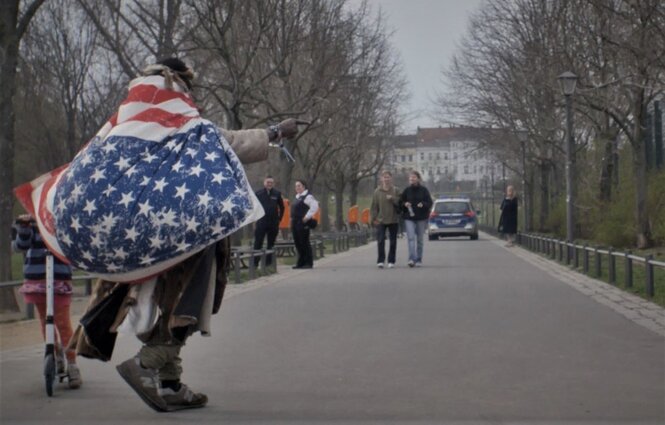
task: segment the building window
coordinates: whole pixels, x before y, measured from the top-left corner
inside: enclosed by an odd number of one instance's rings
[[[420,154],[420,159],[423,160],[424,160],[424,154],[422,151]]]
[[[469,174],[469,167],[468,165],[464,165],[464,174]]]
[[[401,155],[401,161],[404,162],[406,161],[406,157],[405,155]]]
[[[413,162],[413,155],[409,155],[409,162]]]
[[[436,154],[436,160],[440,160],[440,154],[438,151]]]
[[[441,174],[441,170],[439,166],[437,166],[437,175],[440,175]]]
[[[473,171],[474,175],[477,171],[477,168],[474,164]]]
[[[479,168],[479,171],[482,175],[483,171],[483,168],[485,168],[481,165]]]
[[[444,168],[444,172],[447,176],[449,169],[448,171],[448,166],[445,166]]]
[[[456,159],[454,160],[458,159],[458,155],[457,152],[454,152],[453,155],[453,159]]]
[[[444,153],[444,159],[447,160],[448,160],[448,153],[446,153],[448,152]]]

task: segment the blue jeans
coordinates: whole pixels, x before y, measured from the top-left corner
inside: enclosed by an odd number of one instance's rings
[[[410,220],[406,219],[404,222],[405,224],[408,242],[409,260],[417,263],[422,262],[424,239],[424,235],[428,220]]]

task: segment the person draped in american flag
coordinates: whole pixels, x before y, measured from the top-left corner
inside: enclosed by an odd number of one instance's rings
[[[299,120],[288,119],[267,129],[227,131],[202,118],[191,96],[194,72],[180,59],[168,58],[146,68],[142,76],[130,82],[128,95],[114,115],[69,164],[16,189],[17,198],[36,219],[46,244],[55,255],[80,269],[100,276],[93,298],[72,341],[80,355],[107,360],[111,358],[117,332],[135,333],[144,343],[138,354],[117,366],[118,372],[147,405],[160,412],[206,406],[207,396],[192,391],[179,381],[182,371],[179,353],[188,336],[198,331],[209,336],[210,316],[219,310],[224,290],[230,249],[227,237],[240,228],[259,219],[264,213],[249,184],[241,164],[266,160],[270,143],[297,135]],[[115,317],[109,324],[101,319]]]

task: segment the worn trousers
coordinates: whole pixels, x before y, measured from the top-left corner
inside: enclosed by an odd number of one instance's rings
[[[377,227],[377,235],[376,235],[378,251],[378,263],[384,263],[386,258],[385,251],[386,230],[388,231],[389,237],[389,242],[388,263],[395,264],[397,236],[399,224],[397,223],[391,223],[389,224],[378,224]]]

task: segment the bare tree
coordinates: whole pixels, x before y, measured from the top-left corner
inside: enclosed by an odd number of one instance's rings
[[[36,0],[25,3],[22,8],[20,0],[9,0],[0,2],[0,240],[5,241],[0,244],[0,281],[10,280],[11,276],[11,263],[10,246],[5,242],[10,240],[10,231],[13,219],[14,155],[14,96],[16,92],[16,76],[19,53],[19,44],[29,25],[31,20],[45,0]],[[16,308],[12,295],[12,290],[3,289],[0,305],[0,310],[4,310]]]

